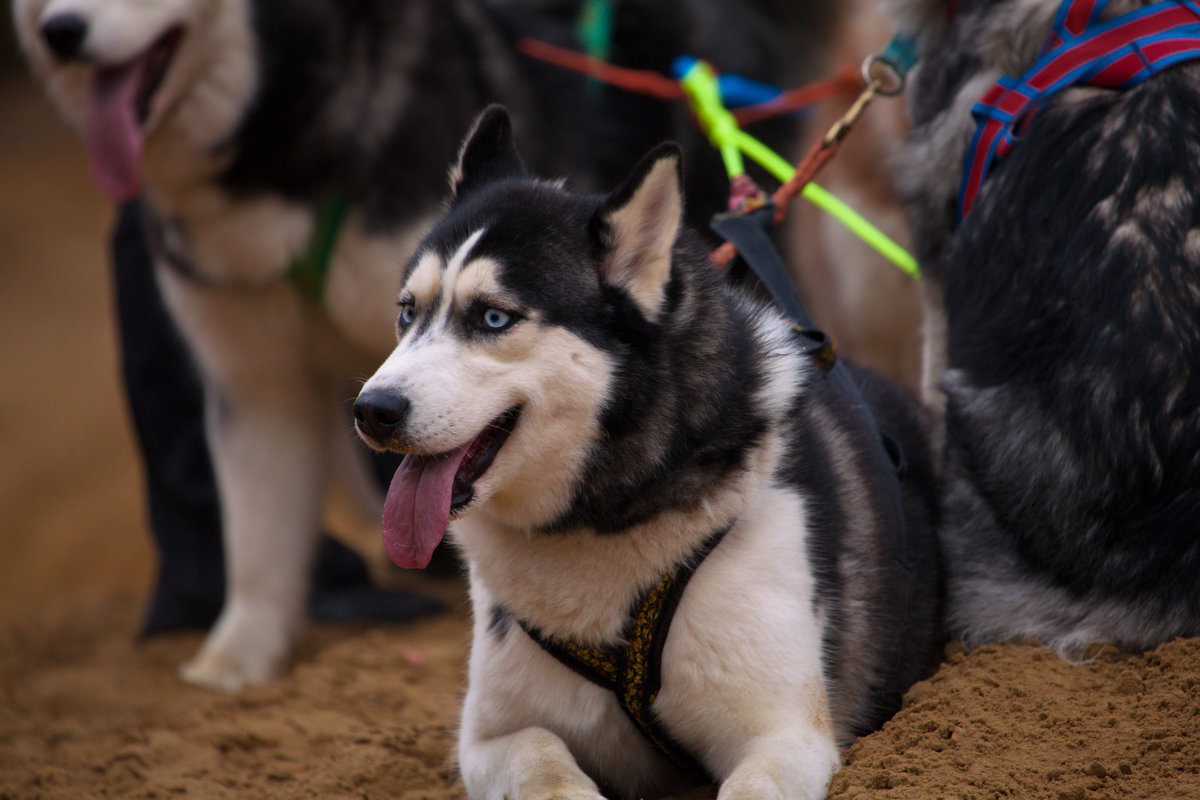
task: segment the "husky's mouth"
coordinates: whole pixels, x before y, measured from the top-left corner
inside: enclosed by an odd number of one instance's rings
[[[441,541],[450,517],[466,508],[474,498],[474,485],[486,472],[517,423],[521,408],[513,407],[492,421],[470,441],[450,452],[429,456],[408,453],[396,471],[388,491],[383,514],[383,534],[385,546],[392,561],[402,568],[423,568],[428,564],[436,547]]]
[[[85,127],[87,147],[92,175],[104,192],[117,202],[129,201],[140,194],[142,185],[142,157],[144,149],[144,126],[149,116],[153,97],[161,85],[177,51],[183,35],[183,28],[177,26],[168,30],[138,56],[122,64],[96,67],[89,93]]]

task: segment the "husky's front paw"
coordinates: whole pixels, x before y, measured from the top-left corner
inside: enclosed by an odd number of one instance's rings
[[[517,769],[517,781],[516,790],[508,800],[604,800],[596,785],[566,754],[564,749],[563,753],[542,751],[542,758],[523,761]]]
[[[837,747],[831,736],[802,734],[752,742],[747,755],[721,784],[716,800],[821,800],[826,797],[830,782],[840,763]]]
[[[180,676],[189,683],[223,692],[236,692],[248,685],[262,684],[277,678],[283,671],[294,636],[291,632],[294,626],[276,620],[253,620],[252,614],[224,613],[196,656],[180,668]]]
[[[604,800],[603,796],[588,786],[563,781],[560,785],[539,787],[537,791],[522,798],[522,800]]]
[[[468,691],[459,750],[460,772],[469,797],[473,800],[604,800],[597,786],[577,764],[563,741],[548,730],[536,727],[526,728],[504,736],[489,738],[471,736],[479,694]]]

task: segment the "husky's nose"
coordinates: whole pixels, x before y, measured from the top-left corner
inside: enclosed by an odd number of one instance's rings
[[[391,440],[398,429],[402,428],[408,415],[410,404],[404,396],[396,392],[367,389],[360,393],[353,406],[354,416],[358,429],[365,435],[379,444],[385,444]]]
[[[51,52],[60,60],[66,62],[78,57],[88,33],[88,21],[79,14],[72,12],[63,12],[52,16],[45,20],[41,27],[41,34]]]

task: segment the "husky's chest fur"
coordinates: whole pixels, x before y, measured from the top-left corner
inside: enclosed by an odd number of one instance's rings
[[[818,797],[837,764],[837,748],[892,713],[902,691],[924,668],[936,627],[938,584],[931,534],[927,455],[911,408],[870,383],[863,388],[910,448],[919,480],[907,490],[905,520],[888,515],[881,476],[864,454],[877,445],[832,398],[828,376],[803,349],[804,337],[777,313],[720,282],[682,223],[677,149],[666,145],[649,155],[624,186],[606,197],[582,195],[528,177],[513,147],[506,114],[495,107],[482,116],[459,158],[451,210],[423,242],[401,281],[398,346],[361,391],[355,414],[369,445],[408,453],[389,490],[383,534],[396,563],[423,566],[452,518],[451,536],[469,562],[475,630],[458,753],[465,784],[474,798],[535,797],[555,787],[569,797],[595,797],[598,785],[617,797],[649,796],[683,788],[688,781],[636,728],[612,692],[590,683],[537,644],[527,631],[601,648],[621,645],[641,595],[721,530],[728,531],[687,582],[663,647],[661,688],[650,710],[675,741],[733,796]],[[889,547],[897,535],[909,542],[903,564]]]
[[[692,577],[676,611],[662,656],[662,688],[651,711],[686,752],[707,755],[706,766],[717,777],[731,773],[741,748],[737,732],[785,727],[784,717],[801,713],[812,727],[812,748],[835,738],[822,671],[820,649],[810,645],[820,639],[820,623],[813,613],[815,589],[803,531],[804,503],[795,492],[769,488],[753,498],[754,510],[744,513]],[[567,632],[582,641],[615,644],[628,621],[630,606],[643,588],[632,579],[645,564],[629,553],[628,541],[607,542],[608,537],[573,534],[561,557],[543,557],[536,541],[522,549],[526,580],[514,587],[514,573],[501,574],[477,554],[490,555],[500,548],[475,546],[482,537],[496,541],[498,531],[482,531],[468,518],[457,523],[453,534],[471,561],[471,594],[476,616],[469,675],[487,690],[468,696],[462,727],[463,737],[490,736],[512,727],[536,724],[561,737],[585,771],[620,797],[650,796],[671,790],[685,780],[624,716],[615,694],[568,670],[524,634],[511,618],[487,611],[516,601],[523,610],[513,612],[549,629]],[[544,568],[564,567],[559,579],[529,591],[525,588]],[[715,735],[712,719],[732,727],[726,735]],[[641,536],[670,534],[668,530],[645,530]],[[607,632],[607,637],[587,636],[593,630]],[[688,524],[674,519],[673,531]]]

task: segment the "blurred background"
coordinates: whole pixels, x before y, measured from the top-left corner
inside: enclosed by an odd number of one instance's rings
[[[115,212],[89,179],[83,148],[31,80],[17,50],[7,2],[0,14],[0,364],[0,618],[3,624],[32,609],[64,610],[117,593],[141,600],[149,589],[153,556],[141,506],[138,465],[118,383],[118,366],[106,243]]]

